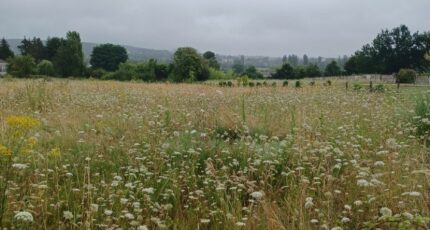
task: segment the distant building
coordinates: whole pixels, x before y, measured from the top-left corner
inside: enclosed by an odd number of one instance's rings
[[[0,76],[6,75],[7,71],[7,65],[6,61],[5,61],[1,59],[0,60]]]

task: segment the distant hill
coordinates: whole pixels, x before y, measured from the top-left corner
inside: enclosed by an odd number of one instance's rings
[[[127,50],[130,60],[137,61],[147,60],[153,58],[165,62],[169,62],[173,56],[173,52],[166,50],[159,50],[143,48],[135,47],[134,46],[122,45]],[[89,59],[92,51],[94,47],[98,45],[98,43],[82,42],[82,47],[85,58]],[[20,53],[17,46],[21,44],[22,39],[7,39],[10,46],[14,53]]]

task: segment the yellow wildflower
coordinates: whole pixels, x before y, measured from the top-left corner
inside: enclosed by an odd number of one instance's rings
[[[9,156],[13,155],[12,154],[12,151],[5,146],[1,144],[0,145],[0,155]]]
[[[40,121],[31,117],[25,116],[11,116],[6,119],[7,124],[11,127],[17,128],[20,129],[30,129],[36,127],[40,125]]]
[[[50,157],[54,157],[55,158],[60,157],[61,153],[60,149],[57,147],[58,148],[54,148],[50,150],[48,154]]]
[[[21,150],[22,154],[26,155],[31,154],[34,150],[34,149],[37,144],[37,139],[35,137],[31,137],[27,139],[22,151]]]

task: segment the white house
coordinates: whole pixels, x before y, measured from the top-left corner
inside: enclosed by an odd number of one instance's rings
[[[7,65],[6,61],[5,61],[1,59],[0,60],[0,76],[2,76],[6,74],[7,70]]]

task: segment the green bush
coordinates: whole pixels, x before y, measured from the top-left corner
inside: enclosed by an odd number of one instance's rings
[[[378,84],[373,88],[373,92],[385,92],[385,88],[383,84]]]
[[[48,60],[42,60],[37,66],[37,74],[42,75],[49,76],[53,76],[55,75],[54,66],[52,62]]]
[[[277,85],[276,81],[275,83],[274,81],[271,85],[273,86],[271,87],[276,87]]]
[[[401,69],[398,73],[396,77],[396,82],[399,83],[415,83],[417,75],[416,71],[412,69]]]
[[[284,80],[286,81],[283,81],[283,85],[284,87],[288,86],[288,82],[289,84],[288,80]]]
[[[248,83],[249,87],[254,87],[255,85],[255,83],[254,82],[250,82]]]
[[[100,79],[108,72],[103,69],[99,68],[92,68],[88,70],[88,74],[90,78],[91,77],[95,78]]]
[[[298,88],[302,87],[301,86],[301,82],[300,81],[296,81],[295,83],[295,87]]]
[[[28,77],[32,74],[34,73],[35,67],[36,67],[34,58],[28,55],[24,55],[26,56],[19,56],[11,57],[7,59],[8,64],[8,68],[7,70],[8,74],[9,74],[16,77]]]
[[[360,91],[362,89],[362,85],[357,83],[356,82],[353,86],[353,90],[358,91]]]

